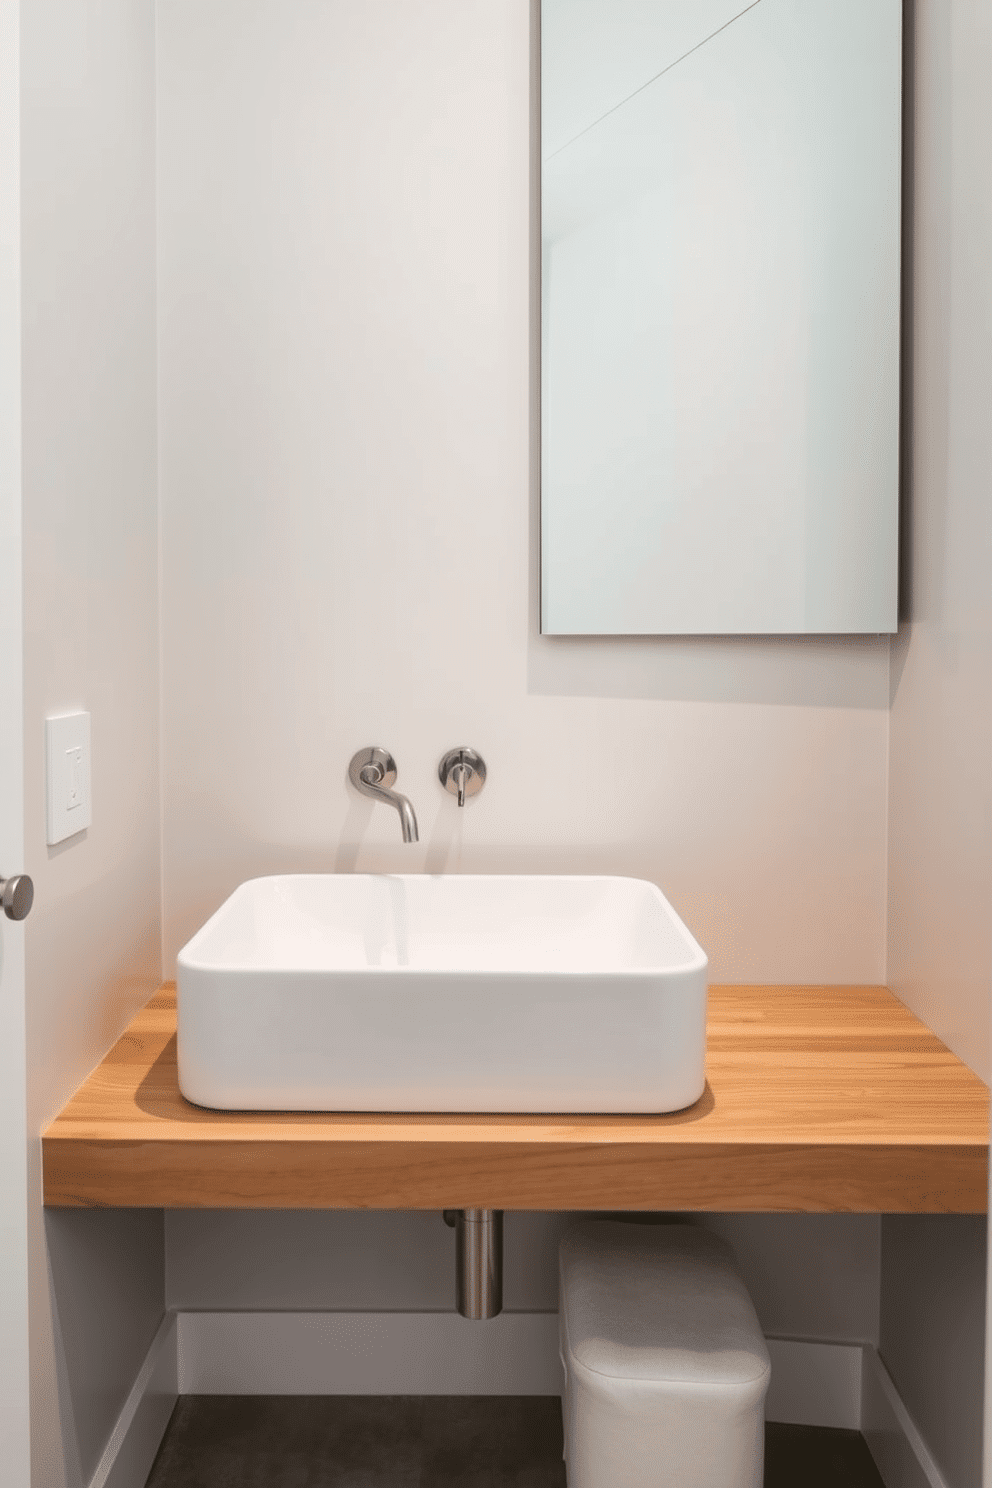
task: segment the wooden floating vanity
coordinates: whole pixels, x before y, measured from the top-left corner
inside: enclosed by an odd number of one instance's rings
[[[45,1203],[54,1206],[284,1208],[447,1208],[902,1212],[986,1212],[990,1095],[985,1085],[885,988],[870,986],[713,986],[709,992],[706,1093],[692,1109],[664,1116],[452,1115],[227,1113],[194,1108],[181,1097],[177,1084],[175,990],[170,984],[149,1002],[43,1136]]]

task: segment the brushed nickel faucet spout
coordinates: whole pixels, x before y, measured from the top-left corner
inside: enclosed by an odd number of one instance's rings
[[[404,843],[419,842],[419,835],[415,812],[408,798],[390,788],[394,784],[397,774],[395,762],[387,750],[377,747],[368,747],[356,752],[349,765],[349,780],[359,793],[393,807],[399,814]]]

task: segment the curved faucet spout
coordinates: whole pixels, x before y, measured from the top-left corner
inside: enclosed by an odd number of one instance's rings
[[[353,786],[360,793],[395,808],[399,815],[404,843],[419,842],[419,837],[416,817],[411,802],[402,794],[390,789],[396,778],[396,765],[388,751],[377,747],[363,749],[354,756],[349,767],[349,777]]]
[[[415,813],[409,799],[402,794],[380,785],[373,779],[367,778],[367,774],[363,770],[360,791],[371,798],[392,806],[398,811],[400,817],[403,841],[407,843],[420,841]]]

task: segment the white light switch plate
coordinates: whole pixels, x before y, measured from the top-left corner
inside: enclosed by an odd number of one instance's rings
[[[80,712],[46,719],[47,843],[54,845],[91,826],[90,713]]]

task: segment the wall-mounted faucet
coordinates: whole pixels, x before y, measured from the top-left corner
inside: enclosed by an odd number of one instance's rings
[[[416,816],[409,800],[401,794],[390,789],[397,777],[395,761],[387,750],[379,747],[367,747],[358,751],[353,757],[349,766],[349,780],[359,793],[394,807],[399,814],[404,842],[418,842],[419,838]]]
[[[438,773],[441,783],[448,792],[457,796],[459,807],[463,807],[467,797],[476,794],[481,790],[486,778],[486,768],[484,760],[473,748],[461,747],[447,752],[439,763]]]

